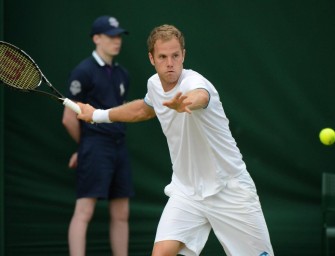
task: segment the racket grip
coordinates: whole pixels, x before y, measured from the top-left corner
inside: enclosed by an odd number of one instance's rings
[[[82,113],[81,112],[81,110],[79,106],[79,105],[67,98],[65,98],[63,102],[63,106],[64,104],[67,108],[68,107],[78,114]]]

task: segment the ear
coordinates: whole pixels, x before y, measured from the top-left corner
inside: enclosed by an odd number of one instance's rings
[[[183,59],[182,63],[184,63],[185,56],[186,52],[185,48],[183,51]]]
[[[99,43],[100,39],[100,35],[98,34],[93,35],[93,39],[92,37],[93,42],[97,45]]]
[[[155,65],[154,59],[152,54],[149,52],[148,55],[150,61],[153,66]]]

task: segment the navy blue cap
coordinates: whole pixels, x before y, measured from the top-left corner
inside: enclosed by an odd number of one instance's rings
[[[128,34],[128,31],[120,27],[119,28],[119,23],[117,19],[113,17],[109,16],[102,16],[100,17],[99,17],[93,22],[91,30],[90,36],[92,36],[96,34],[104,34],[112,36],[114,36],[122,34]]]

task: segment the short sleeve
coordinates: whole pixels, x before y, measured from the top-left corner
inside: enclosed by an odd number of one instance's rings
[[[68,80],[68,90],[67,94],[70,99],[77,101],[84,101],[86,97],[87,86],[87,82],[88,78],[84,71],[79,69],[76,69],[72,71],[70,76]]]
[[[184,93],[186,93],[193,90],[198,89],[204,89],[208,90],[207,85],[206,87],[206,82],[199,76],[191,76],[186,78],[181,82],[180,86],[180,90]]]
[[[144,101],[148,106],[153,107],[152,101],[151,101],[148,93],[147,93],[144,98]]]

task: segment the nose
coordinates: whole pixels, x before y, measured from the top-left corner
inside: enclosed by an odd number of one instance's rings
[[[168,57],[167,60],[167,64],[169,67],[173,66],[173,58],[172,57]]]

